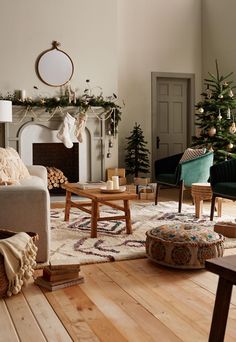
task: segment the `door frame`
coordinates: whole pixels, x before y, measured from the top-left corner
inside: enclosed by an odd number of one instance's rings
[[[154,127],[154,115],[157,111],[157,97],[156,84],[157,84],[156,80],[160,78],[184,79],[187,80],[187,138],[187,145],[189,145],[191,141],[191,137],[194,135],[195,123],[194,117],[195,113],[195,74],[189,73],[182,73],[160,72],[151,72],[151,112],[152,134],[152,179],[155,180],[155,176],[154,163],[155,162],[154,157],[156,149],[156,133]]]

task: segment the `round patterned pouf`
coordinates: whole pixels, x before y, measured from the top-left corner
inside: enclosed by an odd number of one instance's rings
[[[182,268],[197,269],[205,267],[205,260],[208,259],[223,256],[224,248],[224,237],[208,228],[203,226],[177,223],[175,224],[162,225],[146,232],[146,251],[148,258],[162,265],[177,268]]]

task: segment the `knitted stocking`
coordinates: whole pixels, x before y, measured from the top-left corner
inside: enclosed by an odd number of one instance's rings
[[[87,119],[87,114],[83,113],[80,113],[75,123],[75,135],[80,143],[84,142],[83,141],[83,137],[85,130],[86,123]]]
[[[73,143],[70,136],[70,132],[72,129],[75,122],[75,118],[73,117],[67,112],[64,119],[62,124],[61,125],[57,134],[57,138],[62,141],[66,148],[71,148],[73,147]]]

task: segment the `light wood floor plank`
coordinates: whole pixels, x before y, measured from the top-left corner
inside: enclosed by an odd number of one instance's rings
[[[74,286],[70,288],[64,289],[64,291],[71,300],[71,304],[75,306],[77,310],[83,318],[87,323],[91,329],[98,338],[99,340],[108,342],[111,341],[118,342],[127,341],[124,337],[119,331],[115,325],[110,320],[110,318],[106,317],[100,309],[100,307],[95,304],[92,297],[88,297],[83,289],[83,283],[82,285]],[[104,301],[103,305],[106,306],[106,301]],[[89,286],[89,282],[87,280],[87,286]],[[99,296],[99,293],[96,295]]]
[[[10,297],[5,300],[7,307],[15,326],[17,333],[19,337],[20,341],[26,341],[43,342],[47,341],[38,325],[36,320],[27,303],[22,293],[17,294],[17,295]]]
[[[44,291],[45,296],[54,309],[60,319],[68,331],[73,341],[79,341],[98,342],[99,340],[86,321],[83,317],[78,307],[74,302],[73,298],[70,294],[71,290],[67,291],[67,294],[64,289],[52,292]]]
[[[206,337],[206,333],[201,329],[197,326],[195,321],[191,319],[188,311],[185,315],[180,311],[177,305],[176,306],[169,302],[168,295],[167,292],[165,297],[162,293],[155,292],[149,285],[148,282],[141,282],[138,280],[132,274],[126,273],[123,269],[122,273],[120,268],[119,263],[113,264],[110,263],[105,265],[103,271],[108,274],[131,296],[135,299],[143,306],[148,310],[164,324],[181,339],[188,342],[189,335],[189,331],[191,330],[192,336],[193,341],[200,341]]]
[[[20,341],[17,335],[15,328],[8,311],[5,303],[3,299],[0,299],[0,342],[16,342]]]
[[[139,303],[130,296],[110,278],[111,277],[104,273],[99,265],[86,266],[84,271],[87,284],[83,286],[84,291],[89,295],[100,308],[114,323],[125,335],[127,331],[129,339],[131,335],[133,340],[156,341],[164,335],[166,341],[180,341],[175,334],[174,334],[160,322],[149,312],[145,308],[141,307]],[[95,286],[99,291],[100,295],[98,298],[94,290]],[[102,292],[103,298],[101,295]]]
[[[32,282],[28,284],[28,286],[23,288],[22,291],[30,308],[33,312],[39,326],[45,337],[47,341],[68,342],[72,341],[68,333],[61,323],[61,322],[50,305],[42,292],[39,287]]]

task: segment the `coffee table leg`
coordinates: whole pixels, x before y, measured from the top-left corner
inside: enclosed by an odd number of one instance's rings
[[[123,201],[124,203],[125,218],[126,222],[126,230],[127,234],[132,234],[131,218],[130,212],[129,201],[130,200],[125,200]]]
[[[65,211],[64,221],[69,221],[70,210],[71,206],[71,192],[67,190],[66,192],[66,196]]]
[[[94,201],[92,201],[91,214],[91,238],[96,238],[97,236],[97,219],[99,215],[99,206],[98,202]]]

